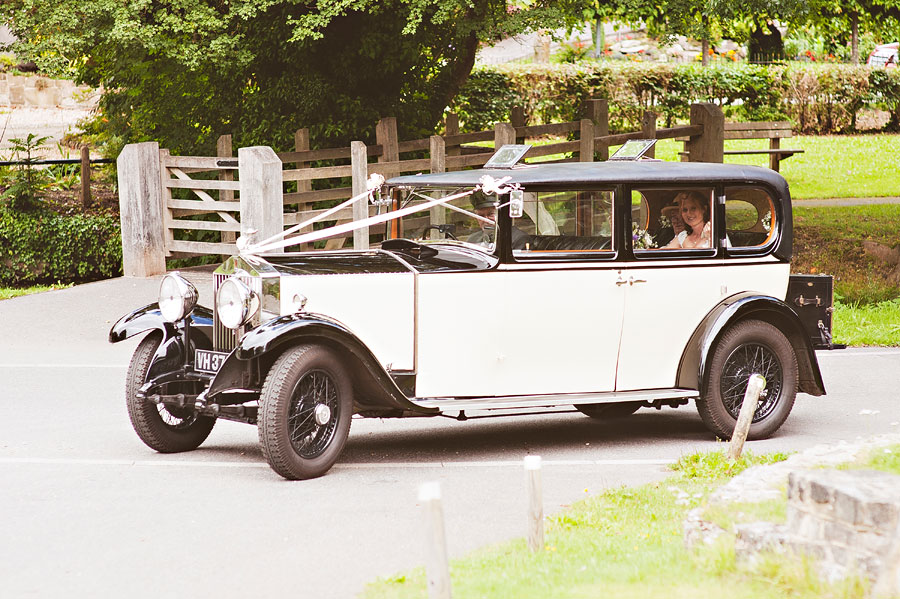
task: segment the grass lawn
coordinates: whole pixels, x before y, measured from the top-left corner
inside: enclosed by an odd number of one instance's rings
[[[531,554],[523,538],[485,548],[450,563],[453,597],[458,598],[590,598],[597,597],[636,598],[659,597],[693,599],[729,597],[740,598],[863,598],[866,587],[855,580],[832,586],[819,581],[812,564],[803,560],[765,559],[754,568],[735,563],[733,542],[726,541],[717,546],[688,550],[684,546],[682,523],[687,511],[703,504],[711,492],[750,465],[783,460],[786,455],[753,456],[746,453],[736,465],[729,462],[722,451],[686,456],[674,466],[677,474],[660,483],[614,490],[584,500],[547,520],[544,551]],[[362,596],[368,599],[427,597],[425,573],[422,568],[372,582]],[[756,506],[741,504],[740,511],[752,519],[783,519],[784,500]],[[861,467],[875,467],[900,474],[900,446]],[[735,522],[735,513],[719,515],[727,524]]]
[[[54,284],[56,285],[45,286],[41,285],[24,288],[8,288],[0,287],[0,300],[10,299],[10,298],[48,291],[72,287],[72,284]]]
[[[799,148],[805,151],[781,162],[780,172],[787,180],[791,188],[792,197],[797,199],[900,196],[900,183],[897,179],[897,171],[900,164],[900,134],[872,134],[868,135],[824,136],[798,136],[782,140],[782,148]],[[682,143],[674,140],[660,140],[656,146],[656,157],[664,160],[679,161],[678,152],[682,150]],[[725,150],[756,149],[768,149],[768,140],[733,140],[725,142]],[[768,156],[743,155],[725,157],[726,163],[768,166]]]

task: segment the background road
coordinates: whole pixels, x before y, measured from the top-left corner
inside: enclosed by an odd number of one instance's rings
[[[437,479],[442,484],[450,554],[455,557],[482,545],[525,535],[526,494],[521,458],[528,453],[543,456],[545,505],[548,513],[607,488],[659,480],[667,475],[666,464],[684,454],[717,447],[692,405],[676,410],[642,410],[629,419],[605,423],[574,413],[457,422],[447,419],[355,420],[341,462],[324,478],[301,482],[285,482],[267,467],[258,448],[255,427],[221,421],[201,449],[180,455],[155,454],[141,443],[131,429],[123,401],[125,369],[138,338],[112,346],[105,341],[110,325],[122,314],[155,300],[159,279],[117,279],[0,302],[0,511],[0,597],[93,597],[127,593],[134,598],[183,597],[350,597],[361,591],[366,582],[423,564],[423,534],[415,497],[420,483]],[[818,353],[828,393],[823,399],[800,395],[791,417],[775,438],[748,444],[753,452],[792,451],[823,443],[900,431],[900,350],[872,348]],[[193,274],[201,288],[201,303],[210,304],[207,275]]]

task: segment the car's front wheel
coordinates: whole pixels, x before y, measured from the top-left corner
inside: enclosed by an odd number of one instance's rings
[[[353,407],[352,386],[340,359],[328,348],[317,345],[301,345],[289,349],[277,359],[268,374],[261,392],[258,428],[260,442],[263,453],[271,467],[280,475],[291,480],[315,478],[327,472],[336,461],[348,437]]]
[[[705,396],[697,401],[697,408],[706,426],[720,438],[729,439],[733,433],[750,377],[754,373],[762,375],[766,382],[753,417],[748,439],[763,439],[772,435],[786,420],[794,403],[798,386],[798,367],[795,352],[786,336],[775,326],[759,320],[746,320],[737,324],[726,331],[715,347],[710,363],[708,384]]]
[[[142,441],[151,448],[162,453],[173,453],[189,451],[197,448],[206,440],[215,424],[215,418],[198,415],[192,408],[176,408],[154,403],[138,396],[139,389],[146,381],[151,362],[162,340],[161,333],[151,333],[141,341],[132,357],[126,376],[126,400],[129,416],[134,429]]]

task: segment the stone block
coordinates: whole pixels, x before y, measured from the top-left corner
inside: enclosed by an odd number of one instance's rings
[[[862,520],[864,524],[872,527],[877,530],[895,530],[900,522],[900,496],[898,496],[897,501],[893,503],[878,501],[873,501],[863,504]]]
[[[824,523],[823,528],[823,540],[829,543],[849,546],[853,544],[857,534],[855,529],[843,523],[834,521],[829,521]]]
[[[24,105],[31,107],[38,106],[40,105],[41,91],[33,87],[25,87],[24,92]]]
[[[21,84],[11,84],[9,88],[9,104],[12,106],[21,106],[25,105],[25,87]]]
[[[834,515],[836,519],[850,524],[857,525],[862,523],[862,500],[853,489],[840,488],[835,490],[833,499]]]
[[[830,502],[832,498],[832,488],[826,484],[824,484],[818,480],[810,480],[809,483],[810,498],[812,502],[820,504],[826,504]]]

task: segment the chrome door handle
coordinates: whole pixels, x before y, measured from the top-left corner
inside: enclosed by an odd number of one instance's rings
[[[646,283],[647,281],[643,279],[635,279],[630,276],[627,280],[623,279],[620,274],[620,276],[615,282],[616,285],[619,286],[627,284],[630,286],[632,286],[637,283]]]

